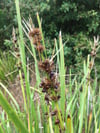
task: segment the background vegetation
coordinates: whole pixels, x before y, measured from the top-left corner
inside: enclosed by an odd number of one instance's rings
[[[21,15],[26,19],[28,19],[29,15],[31,16],[33,20],[35,25],[37,25],[36,20],[36,12],[39,12],[40,17],[42,20],[42,26],[44,33],[44,35],[50,40],[48,41],[47,42],[47,47],[50,49],[48,53],[50,54],[54,44],[49,38],[53,39],[58,36],[59,31],[61,30],[63,34],[63,38],[64,42],[69,37],[69,41],[67,45],[64,49],[65,49],[65,57],[67,58],[66,63],[67,67],[68,66],[76,67],[77,62],[80,65],[82,58],[86,57],[90,50],[90,40],[92,41],[93,36],[95,35],[99,35],[100,33],[100,1],[98,0],[90,0],[92,1],[86,0],[85,1],[79,0],[64,0],[60,1],[56,0],[28,0],[20,0]],[[5,39],[10,39],[12,34],[12,30],[11,30],[13,26],[17,26],[16,12],[15,10],[14,1],[10,0],[1,0],[0,9],[0,47],[2,50],[8,48],[8,43],[5,42]],[[98,57],[98,62],[100,61]]]

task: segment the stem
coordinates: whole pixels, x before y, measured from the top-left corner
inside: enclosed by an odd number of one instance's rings
[[[37,14],[37,19],[39,27],[42,37],[42,42],[45,49],[45,47],[44,37],[43,34],[41,24],[40,19],[38,13]],[[45,51],[45,55],[47,58],[46,52],[46,48],[45,50],[44,53]]]
[[[48,128],[50,125],[50,133],[54,133],[52,125],[52,121],[51,116],[49,109],[49,105],[48,107],[48,111],[49,119],[49,124]]]
[[[27,111],[27,106],[26,101],[24,88],[23,83],[22,75],[21,70],[19,70],[19,74],[20,78],[21,86],[23,96],[25,107],[26,113]]]
[[[64,126],[61,115],[59,108],[58,103],[56,103],[56,107],[58,112],[58,117],[60,121],[60,125],[62,130],[64,130]]]

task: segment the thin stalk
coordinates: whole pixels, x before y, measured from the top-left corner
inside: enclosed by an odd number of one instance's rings
[[[38,63],[37,62],[35,49],[33,45],[31,39],[30,41],[32,50],[35,62],[35,67],[36,75],[36,79],[38,87],[39,89],[40,80],[40,76],[38,68]]]
[[[28,131],[26,127],[21,120],[20,118],[19,120],[19,117],[14,110],[10,105],[7,100],[3,95],[1,91],[0,92],[0,104],[4,110],[5,110],[8,115],[9,119],[11,119],[11,120],[20,132],[22,133],[25,132],[23,133],[28,133]]]
[[[17,102],[10,92],[8,90],[6,87],[7,86],[4,86],[0,81],[0,86],[5,90],[12,100],[15,105],[18,111],[19,109],[20,111],[19,106]]]
[[[38,12],[37,14],[37,19],[39,27],[42,37],[42,42],[45,49],[45,47],[44,36],[43,35],[41,23]],[[45,53],[45,57],[46,55],[46,48],[45,51],[44,50]]]
[[[59,128],[56,124],[55,127],[55,133],[59,133]]]
[[[51,132],[49,133],[54,133],[52,123],[51,115],[49,115],[49,120],[50,130]]]
[[[21,59],[24,72],[25,78],[26,87],[27,101],[28,110],[27,114],[29,117],[28,118],[29,120],[28,125],[29,123],[28,127],[31,128],[29,130],[30,132],[28,133],[32,133],[32,125],[30,113],[30,105],[29,107],[30,101],[30,86],[28,81],[27,80],[27,74],[26,65],[25,50],[24,42],[23,37],[22,26],[21,22],[21,18],[19,4],[19,0],[15,0],[16,10],[18,23],[19,33],[20,41],[18,42],[20,50]]]
[[[72,126],[71,121],[71,117],[70,117],[68,118],[67,119],[67,133],[72,133]]]
[[[49,120],[48,118],[49,122],[48,129],[48,133],[49,133],[49,130],[50,132],[50,133],[54,133],[52,123],[51,115],[49,110],[49,106],[48,105],[48,110]],[[50,126],[50,130],[49,129]]]
[[[47,133],[51,133],[50,132],[49,124],[47,124]],[[47,106],[47,111],[49,116],[49,106]],[[47,122],[49,123],[49,122],[49,118]],[[47,115],[47,117],[48,117],[48,116]]]
[[[64,124],[62,120],[61,114],[59,108],[58,103],[56,103],[56,107],[58,112],[58,117],[60,121],[60,125],[62,130],[64,130]]]
[[[0,123],[0,133],[4,133],[3,129],[2,128]]]
[[[37,62],[35,49],[33,45],[31,39],[30,41],[32,50],[35,62],[35,68],[36,76],[37,86],[39,90],[40,80],[40,76],[38,68],[38,62]],[[39,121],[42,128],[41,116],[39,103],[37,107],[39,119]],[[42,100],[43,102],[42,97],[40,101],[42,102]],[[43,109],[42,103],[41,105],[42,109]]]
[[[65,105],[65,87],[66,89],[65,84],[65,77],[61,77],[60,75],[60,79],[61,91],[61,97],[60,102],[62,113],[62,117],[64,121],[64,119]],[[63,46],[62,39],[61,32],[60,30],[59,37],[59,42],[60,48],[62,48],[60,51],[60,72],[59,70],[60,74],[61,75],[65,75],[65,70],[64,57],[64,52],[62,46]]]
[[[19,74],[20,78],[21,86],[23,96],[25,107],[26,112],[27,112],[27,108],[26,99],[24,88],[22,76],[21,70],[19,70]]]

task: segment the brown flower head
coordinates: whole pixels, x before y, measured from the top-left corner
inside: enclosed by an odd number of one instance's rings
[[[13,35],[13,43],[15,44],[17,41],[15,29],[13,26],[12,37]]]
[[[50,98],[55,102],[56,102],[60,99],[60,95],[56,96],[51,96]]]
[[[41,38],[41,33],[39,29],[40,28],[36,28],[32,29],[29,33],[29,36],[33,38],[33,43],[34,45],[38,45],[39,42],[40,44],[42,37]]]
[[[57,92],[59,92],[55,90],[58,90],[59,86],[59,82],[50,80],[51,79],[45,78],[44,78],[41,83],[40,86],[40,88],[43,88],[43,92],[47,92],[48,89],[54,89],[56,93]]]
[[[39,68],[48,73],[50,73],[54,67],[54,64],[52,60],[51,63],[49,59],[47,59],[43,62],[39,62]]]
[[[72,118],[70,116],[70,114],[68,114],[67,119],[68,119]]]
[[[45,96],[45,100],[47,103],[48,105],[50,100],[49,98],[49,95],[47,93]]]
[[[37,51],[41,53],[44,51],[44,47],[40,44],[36,46]]]
[[[54,81],[55,81],[56,77],[55,73],[52,71],[50,73],[50,79]]]
[[[60,120],[58,119],[55,120],[55,125],[59,124],[60,122]]]
[[[44,78],[41,83],[40,86],[40,88],[42,88],[46,90],[49,90],[47,89],[52,88],[52,84],[50,80],[48,78]]]
[[[40,35],[40,31],[39,28],[35,28],[33,29],[29,32],[29,36],[34,37],[36,35]]]
[[[52,114],[50,115],[54,116],[58,113],[57,109],[56,109],[50,113]]]
[[[14,50],[15,52],[19,52],[19,48],[17,47],[15,47]]]

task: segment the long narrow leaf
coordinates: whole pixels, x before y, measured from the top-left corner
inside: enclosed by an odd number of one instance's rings
[[[62,77],[61,75],[65,75],[65,70],[64,57],[64,52],[62,46],[63,48],[62,40],[61,33],[60,31],[59,38],[59,42],[60,48],[62,48],[60,51],[60,77],[61,91],[61,102],[60,102],[62,113],[63,119],[64,119],[65,105],[65,76]]]
[[[6,99],[3,95],[1,91],[0,93],[0,104],[5,111],[8,115],[8,116],[10,119],[15,125],[21,133],[28,133],[27,129],[23,123],[19,118],[15,111],[13,109],[10,105]]]

